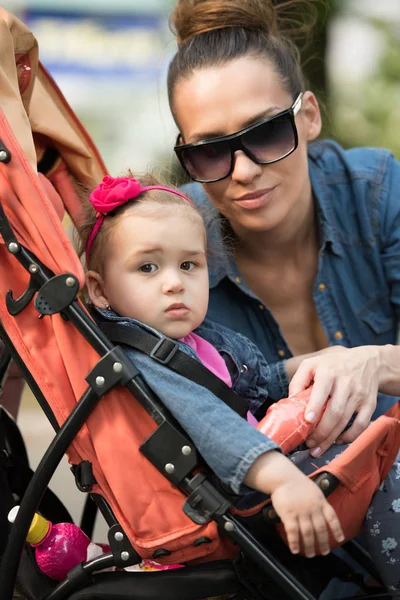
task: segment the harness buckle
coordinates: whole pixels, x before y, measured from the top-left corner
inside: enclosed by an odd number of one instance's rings
[[[178,351],[179,347],[177,343],[173,342],[165,337],[161,337],[153,348],[150,353],[150,357],[154,359],[163,365],[167,365],[176,353]],[[166,356],[156,354],[160,349],[162,353],[167,353]],[[163,349],[163,344],[165,346]]]

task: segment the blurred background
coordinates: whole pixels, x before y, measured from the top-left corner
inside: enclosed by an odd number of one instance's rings
[[[177,132],[169,112],[166,89],[166,74],[169,62],[176,49],[174,37],[169,27],[168,17],[175,4],[174,0],[7,0],[2,5],[22,19],[34,33],[38,40],[41,60],[53,76],[69,102],[95,141],[112,175],[117,175],[130,166],[135,172],[161,165],[175,174],[180,174],[171,152]],[[345,146],[370,145],[389,148],[400,159],[400,0],[313,0],[318,12],[314,36],[301,43],[304,68],[309,81],[309,87],[317,93],[323,107],[324,135],[335,139]],[[29,451],[32,465],[36,466],[53,433],[46,420],[36,408],[32,396],[26,391],[19,420]],[[55,475],[52,485],[77,520],[83,500],[82,494],[75,490],[65,461]],[[306,19],[302,4],[293,9],[293,16],[301,20]],[[101,524],[96,536],[98,540],[106,539]]]

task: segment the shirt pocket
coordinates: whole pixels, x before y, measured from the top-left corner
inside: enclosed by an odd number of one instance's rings
[[[396,322],[396,318],[389,299],[386,297],[377,298],[361,310],[358,315],[361,321],[367,326],[369,336],[371,336],[371,340],[376,342],[377,344],[394,343],[395,339]]]

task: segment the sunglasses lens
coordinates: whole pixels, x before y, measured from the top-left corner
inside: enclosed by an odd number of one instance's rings
[[[293,150],[295,146],[295,138],[294,127],[288,114],[278,117],[258,126],[243,135],[241,139],[243,146],[251,152],[258,161],[262,162],[268,162],[277,160],[283,157]]]
[[[181,150],[180,157],[190,175],[197,181],[207,181],[220,179],[228,175],[231,165],[231,155],[229,145],[225,142],[220,142],[201,145]]]

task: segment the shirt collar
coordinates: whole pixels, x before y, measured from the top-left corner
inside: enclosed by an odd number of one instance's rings
[[[320,159],[324,148],[324,144],[320,142],[316,142],[309,145],[308,157],[309,171],[313,195],[316,205],[316,212],[318,221],[320,240],[320,251],[325,251],[329,246],[333,253],[339,256],[343,256],[343,250],[336,227],[336,221],[333,209],[333,204],[332,193],[327,184],[325,171],[322,168]]]
[[[323,146],[318,143],[309,145],[309,170],[313,194],[316,204],[316,211],[319,229],[320,243],[320,251],[322,252],[329,248],[339,256],[343,255],[342,246],[335,225],[335,219],[332,207],[331,193],[326,183],[325,174],[318,162],[318,159],[322,152]],[[222,217],[213,205],[209,202],[206,221],[209,249],[209,281],[211,289],[217,286],[223,278],[227,277],[237,284],[247,287],[241,278],[232,254],[223,242],[222,223]],[[250,290],[246,289],[247,293],[253,295]]]

